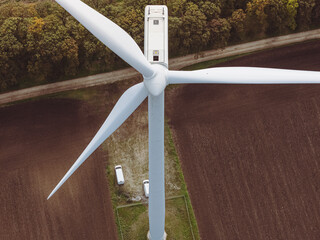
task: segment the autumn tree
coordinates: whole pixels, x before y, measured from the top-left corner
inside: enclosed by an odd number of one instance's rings
[[[186,52],[198,51],[205,48],[207,45],[209,40],[210,34],[209,30],[207,28],[207,23],[205,14],[201,12],[198,6],[194,3],[188,2],[185,7],[185,11],[182,17],[182,23],[179,31],[179,35],[181,46]]]
[[[220,0],[219,3],[221,4],[222,16],[223,17],[230,17],[235,10],[240,9],[245,10],[248,2],[250,1],[248,0]]]
[[[260,37],[267,35],[273,35],[286,33],[290,30],[294,30],[296,27],[295,17],[296,17],[298,6],[298,0],[253,0],[247,4],[247,26],[248,32],[251,37],[255,35],[255,33]]]
[[[315,4],[315,5],[312,12],[312,23],[318,26],[320,26],[320,1],[316,1]]]
[[[285,5],[286,3],[287,17],[287,21],[286,23],[288,27],[292,30],[295,30],[297,26],[296,20],[295,20],[297,15],[299,4],[299,0],[285,0],[284,3]]]
[[[287,33],[289,29],[290,30],[295,30],[297,26],[295,19],[297,14],[298,4],[298,0],[280,0],[282,1],[274,0],[269,0],[269,3],[265,11],[266,11],[267,16],[268,26],[267,34],[270,35]]]
[[[19,17],[8,17],[2,24],[0,28],[0,84],[0,89],[3,90],[16,85],[18,76],[24,71],[25,64],[24,60],[26,56],[24,47],[26,40],[25,31],[29,22],[23,18]]]
[[[221,12],[220,3],[214,3],[210,1],[200,1],[198,4],[200,10],[206,17],[207,21],[211,21],[212,19],[216,19],[220,17]]]
[[[32,76],[40,81],[51,80],[56,81],[62,75],[72,75],[76,73],[76,68],[78,64],[78,51],[76,41],[67,34],[67,30],[60,19],[55,15],[50,15],[44,18],[34,18],[29,26],[27,36],[27,43],[26,47],[29,55],[31,56],[27,66],[28,72],[32,74]]]
[[[53,14],[58,11],[59,5],[49,1],[39,1],[34,7],[37,13],[36,15],[32,16],[33,17],[37,16],[43,18],[49,15]]]
[[[169,1],[167,6],[168,8],[169,13],[169,17],[182,17],[184,14],[186,10],[186,8],[187,0],[176,0],[174,1]]]
[[[209,22],[208,26],[210,31],[210,37],[209,46],[214,48],[223,47],[227,46],[230,35],[231,26],[227,19],[223,18],[219,18],[217,19],[213,19]]]
[[[169,46],[169,52],[170,56],[169,57],[175,56],[179,54],[181,50],[180,41],[180,29],[183,23],[181,18],[169,16],[168,23],[168,38],[170,39],[168,44]]]
[[[314,0],[297,0],[298,2],[299,7],[297,13],[297,22],[299,29],[309,29],[312,23],[312,11],[316,4],[316,1]]]
[[[99,9],[103,8],[107,5],[112,3],[114,1],[112,0],[83,0],[83,2],[84,2],[93,8],[98,10]]]
[[[232,16],[228,19],[231,26],[230,34],[230,38],[232,42],[238,42],[245,39],[245,26],[246,14],[243,9],[238,9],[232,13]]]
[[[8,18],[13,17],[28,18],[32,17],[37,16],[37,12],[35,9],[35,4],[25,4],[13,2],[14,3],[9,3],[2,5],[0,5],[0,24],[1,24]]]
[[[246,28],[249,37],[259,36],[263,36],[265,33],[268,26],[267,19],[267,15],[264,10],[267,5],[269,1],[270,0],[253,0],[247,4],[246,14],[247,14],[246,22],[247,30]]]

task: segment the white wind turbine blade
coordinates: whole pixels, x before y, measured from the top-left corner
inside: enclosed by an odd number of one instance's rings
[[[115,53],[125,61],[147,78],[152,76],[154,72],[150,64],[145,57],[136,43],[131,37],[128,33],[127,33],[120,27],[107,18],[79,0],[55,0],[60,5],[74,17],[86,28],[96,37]]]
[[[125,121],[143,101],[147,97],[148,93],[142,82],[133,86],[126,91],[120,98],[114,107],[106,120],[102,126],[86,148],[69,170],[58,184],[51,193],[48,198],[49,199],[75,171],[102,143],[104,141]]]
[[[313,84],[320,83],[320,72],[312,71],[288,70],[269,68],[243,67],[218,67],[216,68],[212,68],[200,70],[190,71],[168,71],[167,80],[169,84],[199,83],[233,84]]]

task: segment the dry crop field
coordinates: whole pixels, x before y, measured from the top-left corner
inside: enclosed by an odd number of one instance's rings
[[[167,103],[167,114],[177,150],[198,224],[200,235],[203,240],[216,239],[222,240],[245,239],[263,240],[270,239],[301,239],[316,240],[320,238],[320,85],[255,85],[186,85],[168,92]],[[320,40],[258,53],[233,60],[219,66],[248,66],[271,67],[312,70],[320,70]]]
[[[319,185],[320,127],[320,86],[225,86],[205,86],[187,85],[180,88],[173,88],[167,92],[167,115],[174,134],[175,141],[198,223],[202,239],[319,239],[320,209]],[[88,104],[84,101],[65,98],[43,98],[0,108],[0,239],[78,239],[118,239],[105,170],[108,154],[101,149],[96,151],[49,201],[46,200],[47,196],[76,159],[100,126],[118,98],[131,82],[100,87],[95,106]],[[320,51],[319,42],[315,42],[278,49],[249,56],[229,62],[228,64],[242,65],[273,66],[320,70]],[[107,101],[102,103],[98,97],[102,94]]]
[[[68,99],[42,99],[37,101],[27,102],[0,108],[0,221],[0,240],[67,239],[117,239],[117,235],[115,223],[105,171],[105,161],[106,157],[101,150],[96,151],[91,157],[66,183],[49,201],[46,200],[47,196],[76,159],[102,123],[103,119],[91,114],[88,106],[81,101]]]

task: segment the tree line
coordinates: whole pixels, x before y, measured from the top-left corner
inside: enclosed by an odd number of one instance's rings
[[[320,26],[320,1],[314,0],[214,0],[209,1],[181,0],[124,0],[120,1],[108,0],[85,0],[85,2],[119,25],[133,37],[141,48],[143,48],[144,34],[144,7],[149,4],[164,4],[168,6],[169,14],[169,47],[170,57],[211,49],[222,47],[232,44],[298,31],[306,30]],[[124,62],[116,56],[55,2],[46,0],[34,2],[19,2],[11,1],[0,5],[0,91],[3,91],[26,85],[57,81],[72,77],[113,70],[126,66]]]

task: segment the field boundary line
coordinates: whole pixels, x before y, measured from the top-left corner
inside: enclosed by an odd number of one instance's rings
[[[129,207],[139,206],[140,205],[144,205],[144,203],[140,202],[141,203],[136,203],[130,204],[122,205],[115,207],[118,209]]]
[[[192,235],[193,240],[195,240],[195,238],[192,225],[191,222],[189,211],[187,203],[186,197],[187,196],[183,195],[184,200],[187,212],[189,223]]]
[[[116,206],[116,212],[117,220],[119,224],[119,226],[121,238],[123,240],[123,234],[120,220],[118,212],[118,208]]]

